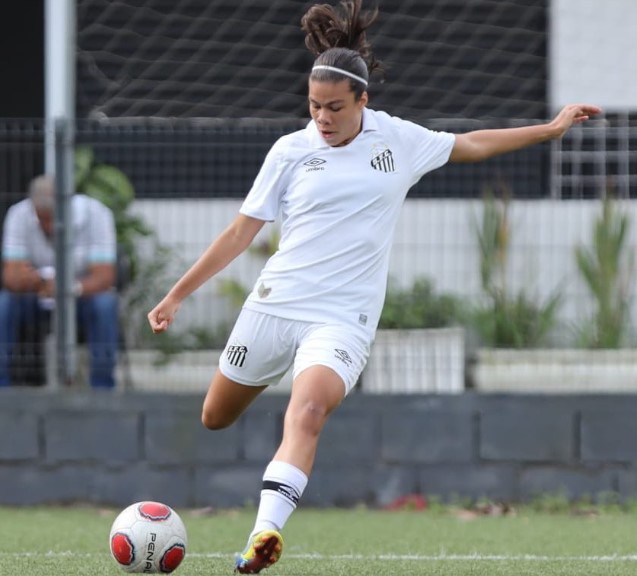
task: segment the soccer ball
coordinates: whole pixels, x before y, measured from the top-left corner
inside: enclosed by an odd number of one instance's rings
[[[185,527],[179,515],[170,507],[159,502],[143,501],[128,506],[117,516],[112,525],[109,538],[111,554],[123,570],[130,573],[171,573],[179,566],[185,556],[187,544],[187,535]]]

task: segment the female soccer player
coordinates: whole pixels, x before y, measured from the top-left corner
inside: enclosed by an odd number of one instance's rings
[[[244,251],[265,223],[281,215],[282,233],[279,248],[264,267],[237,320],[203,403],[202,423],[211,430],[230,426],[266,387],[277,383],[293,364],[292,395],[285,415],[282,441],[266,470],[255,524],[244,551],[237,556],[235,572],[254,575],[278,561],[284,544],[280,532],[296,507],[310,475],[321,430],[329,416],[355,384],[367,360],[384,300],[392,234],[407,192],[423,175],[449,162],[474,162],[562,136],[573,125],[601,112],[595,105],[569,104],[547,124],[496,130],[480,130],[458,135],[433,131],[367,107],[370,72],[380,68],[365,37],[378,12],[362,12],[360,0],[342,0],[338,9],[325,4],[312,6],[301,19],[307,46],[316,57],[309,79],[309,107],[311,119],[306,128],[280,138],[271,148],[237,216],[147,316],[154,332],[161,333],[171,325],[182,301]]]

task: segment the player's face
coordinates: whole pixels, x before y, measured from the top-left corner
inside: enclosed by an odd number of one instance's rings
[[[362,111],[368,101],[368,95],[365,91],[359,100],[355,100],[355,93],[351,90],[350,81],[346,79],[338,82],[330,82],[309,80],[309,105],[310,113],[318,128],[321,135],[327,144],[334,147],[345,145],[352,141],[361,130],[362,118]]]

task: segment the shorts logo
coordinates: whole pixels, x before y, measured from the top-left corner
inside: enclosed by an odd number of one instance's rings
[[[227,351],[227,357],[230,364],[237,367],[242,367],[244,363],[248,350],[246,346],[242,345],[229,345]]]
[[[353,361],[351,357],[347,351],[340,349],[335,349],[337,359],[338,358],[339,359],[349,367],[353,364]]]
[[[371,162],[371,166],[376,170],[382,171],[387,173],[395,171],[395,167],[392,153],[390,149],[385,147],[385,148],[379,151],[377,148],[372,151],[373,156]]]

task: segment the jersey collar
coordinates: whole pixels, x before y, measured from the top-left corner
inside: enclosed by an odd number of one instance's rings
[[[310,120],[307,127],[308,133],[309,143],[312,148],[320,149],[321,148],[330,148],[330,146],[324,141],[319,132],[314,120]],[[363,110],[363,128],[362,132],[377,131],[379,129],[377,121],[373,113],[366,106]]]

